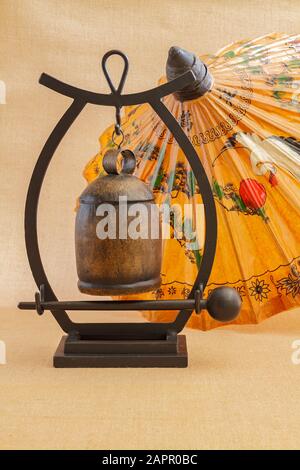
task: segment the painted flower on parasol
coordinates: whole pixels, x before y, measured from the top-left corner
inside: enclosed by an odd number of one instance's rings
[[[255,211],[261,209],[264,205],[266,201],[266,191],[263,185],[256,180],[251,178],[248,178],[241,181],[239,191],[240,196],[245,206]]]
[[[197,56],[178,47],[171,47],[167,61],[166,74],[159,82],[172,79],[191,68],[197,79],[194,85],[164,99],[165,104],[176,118],[194,146],[211,182],[218,214],[218,238],[216,258],[206,292],[222,285],[233,287],[239,292],[243,302],[241,313],[235,323],[256,323],[274,314],[300,304],[300,294],[294,286],[300,281],[297,265],[300,259],[300,36],[273,34],[250,41],[242,41],[229,45],[214,55]],[[190,240],[172,238],[163,242],[162,286],[159,291],[149,294],[149,298],[171,298],[175,288],[178,295],[185,297],[191,288],[202,259],[205,225],[204,213],[197,183],[189,165],[173,137],[148,104],[126,108],[122,121],[126,144],[136,155],[138,161],[136,175],[150,185],[154,192],[157,203],[190,207],[183,215],[183,223],[188,225],[196,232],[197,243],[193,245]],[[84,175],[89,182],[102,171],[102,155],[111,145],[112,126],[100,136],[100,152],[85,166]],[[192,315],[189,326],[206,330],[220,325],[204,312],[201,316]],[[150,312],[147,317],[158,321],[168,321],[174,318],[175,312]],[[285,288],[284,279],[293,280],[293,289]]]
[[[268,293],[271,291],[268,284],[262,279],[261,280],[257,279],[256,279],[252,281],[249,287],[250,293],[250,295],[254,296],[256,301],[260,301],[261,303],[264,299],[268,299]]]

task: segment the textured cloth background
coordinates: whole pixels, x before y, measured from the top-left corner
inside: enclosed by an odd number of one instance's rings
[[[119,48],[126,52],[130,61],[129,75],[126,84],[126,92],[140,91],[155,86],[164,69],[168,49],[172,45],[178,45],[199,53],[210,53],[235,40],[262,35],[272,31],[299,32],[300,18],[300,6],[298,1],[271,0],[243,2],[239,0],[127,0],[71,0],[0,0],[0,78],[6,85],[6,105],[0,105],[0,175],[1,179],[0,204],[1,227],[0,236],[0,299],[3,306],[14,306],[18,300],[28,298],[35,289],[25,254],[23,235],[23,211],[28,182],[38,155],[47,137],[71,101],[38,84],[39,75],[44,71],[64,81],[86,89],[107,92],[108,88],[100,69],[100,61],[106,50]],[[98,152],[98,135],[114,118],[114,110],[90,105],[86,107],[59,147],[51,164],[42,191],[39,217],[41,252],[50,281],[60,297],[80,296],[77,290],[73,240],[75,199],[85,186],[81,171],[88,159]],[[110,69],[117,74],[120,69],[117,62]]]
[[[174,44],[201,53],[212,52],[232,41],[276,31],[299,34],[300,16],[300,1],[180,0],[93,1],[89,0],[0,0],[0,78],[6,85],[6,104],[0,105],[0,218],[0,301],[3,309],[0,313],[0,338],[7,344],[8,364],[0,367],[0,448],[166,448],[300,448],[300,367],[291,363],[291,343],[300,336],[299,311],[295,310],[271,319],[258,326],[227,327],[210,332],[187,331],[191,366],[185,370],[58,370],[51,368],[51,357],[62,333],[49,314],[39,319],[35,313],[7,309],[21,300],[32,300],[35,287],[27,262],[23,237],[23,210],[29,178],[39,153],[47,137],[69,104],[69,100],[39,85],[38,77],[43,71],[78,87],[106,92],[107,88],[99,67],[101,57],[108,49],[119,48],[128,54],[131,63],[125,91],[134,92],[154,86],[164,67],[168,48]],[[41,252],[50,281],[61,298],[81,298],[77,291],[73,240],[75,199],[85,184],[80,172],[87,160],[98,151],[98,135],[115,117],[112,109],[88,106],[72,127],[60,146],[50,166],[43,189],[39,216]],[[131,315],[115,314],[114,319],[126,321]],[[118,72],[118,64],[112,64],[112,70]],[[101,314],[109,321],[112,315]],[[85,314],[77,314],[81,321]]]

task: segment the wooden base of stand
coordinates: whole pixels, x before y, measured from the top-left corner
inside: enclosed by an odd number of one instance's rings
[[[55,353],[53,361],[54,368],[109,368],[132,367],[166,367],[183,368],[188,366],[188,359],[185,335],[179,335],[173,338],[164,340],[91,340],[77,339],[67,336],[63,336]]]

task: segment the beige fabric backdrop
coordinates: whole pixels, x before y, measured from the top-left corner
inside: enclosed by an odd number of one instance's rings
[[[155,85],[164,68],[168,47],[178,45],[200,53],[212,52],[232,41],[264,34],[273,31],[299,33],[300,19],[300,5],[298,0],[253,0],[245,2],[238,0],[127,0],[63,0],[0,0],[0,80],[5,82],[7,91],[6,104],[0,105],[1,175],[0,207],[1,215],[0,248],[0,301],[3,306],[13,306],[21,299],[31,299],[35,288],[27,262],[23,238],[23,209],[29,178],[38,155],[48,135],[69,104],[69,100],[39,85],[38,79],[41,72],[46,72],[62,80],[83,88],[105,92],[107,88],[99,68],[100,58],[107,49],[120,48],[126,52],[130,60],[130,69],[126,87],[127,92],[139,91]],[[84,163],[98,151],[98,135],[114,117],[113,109],[88,106],[75,123],[60,146],[51,165],[43,188],[39,218],[41,251],[50,280],[60,297],[81,297],[77,291],[73,241],[75,199],[85,186],[81,173]],[[117,63],[111,69],[118,72]]]
[[[42,71],[80,87],[106,92],[107,88],[99,71],[99,62],[105,50],[121,47],[130,57],[130,71],[125,90],[131,92],[152,87],[163,70],[168,48],[175,44],[200,52],[212,52],[229,42],[274,31],[300,32],[300,1],[184,0],[101,1],[81,0],[0,0],[0,78],[7,86],[6,105],[0,105],[0,211],[1,215],[0,250],[0,339],[6,341],[8,364],[0,367],[0,449],[78,449],[147,449],[284,448],[299,449],[300,424],[299,367],[291,362],[292,344],[299,336],[300,318],[298,309],[277,316],[259,325],[229,326],[205,333],[193,330],[186,330],[190,360],[189,369],[71,370],[51,368],[52,356],[62,333],[50,314],[38,319],[35,312],[21,312],[13,308],[19,300],[32,299],[35,288],[27,262],[23,238],[23,211],[28,182],[38,155],[48,135],[69,104],[69,100],[39,85],[38,78]],[[75,198],[85,185],[81,172],[84,164],[98,149],[98,135],[113,118],[113,110],[88,106],[63,141],[50,167],[43,190],[39,217],[41,250],[49,277],[61,298],[80,298],[76,285],[73,239]],[[120,312],[113,316],[116,321],[132,320],[132,315]],[[111,321],[111,313],[102,313],[96,318]],[[73,318],[84,320],[87,316],[79,311]]]

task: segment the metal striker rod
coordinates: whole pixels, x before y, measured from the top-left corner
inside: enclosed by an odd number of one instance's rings
[[[55,309],[56,310],[96,310],[100,311],[105,310],[111,311],[130,310],[179,310],[177,309],[186,310],[195,309],[195,299],[180,299],[178,300],[141,300],[113,301],[51,301],[41,302],[42,309],[47,310]],[[36,310],[36,302],[20,302],[17,308],[24,310]],[[206,299],[200,299],[200,308],[203,309],[206,307]]]

